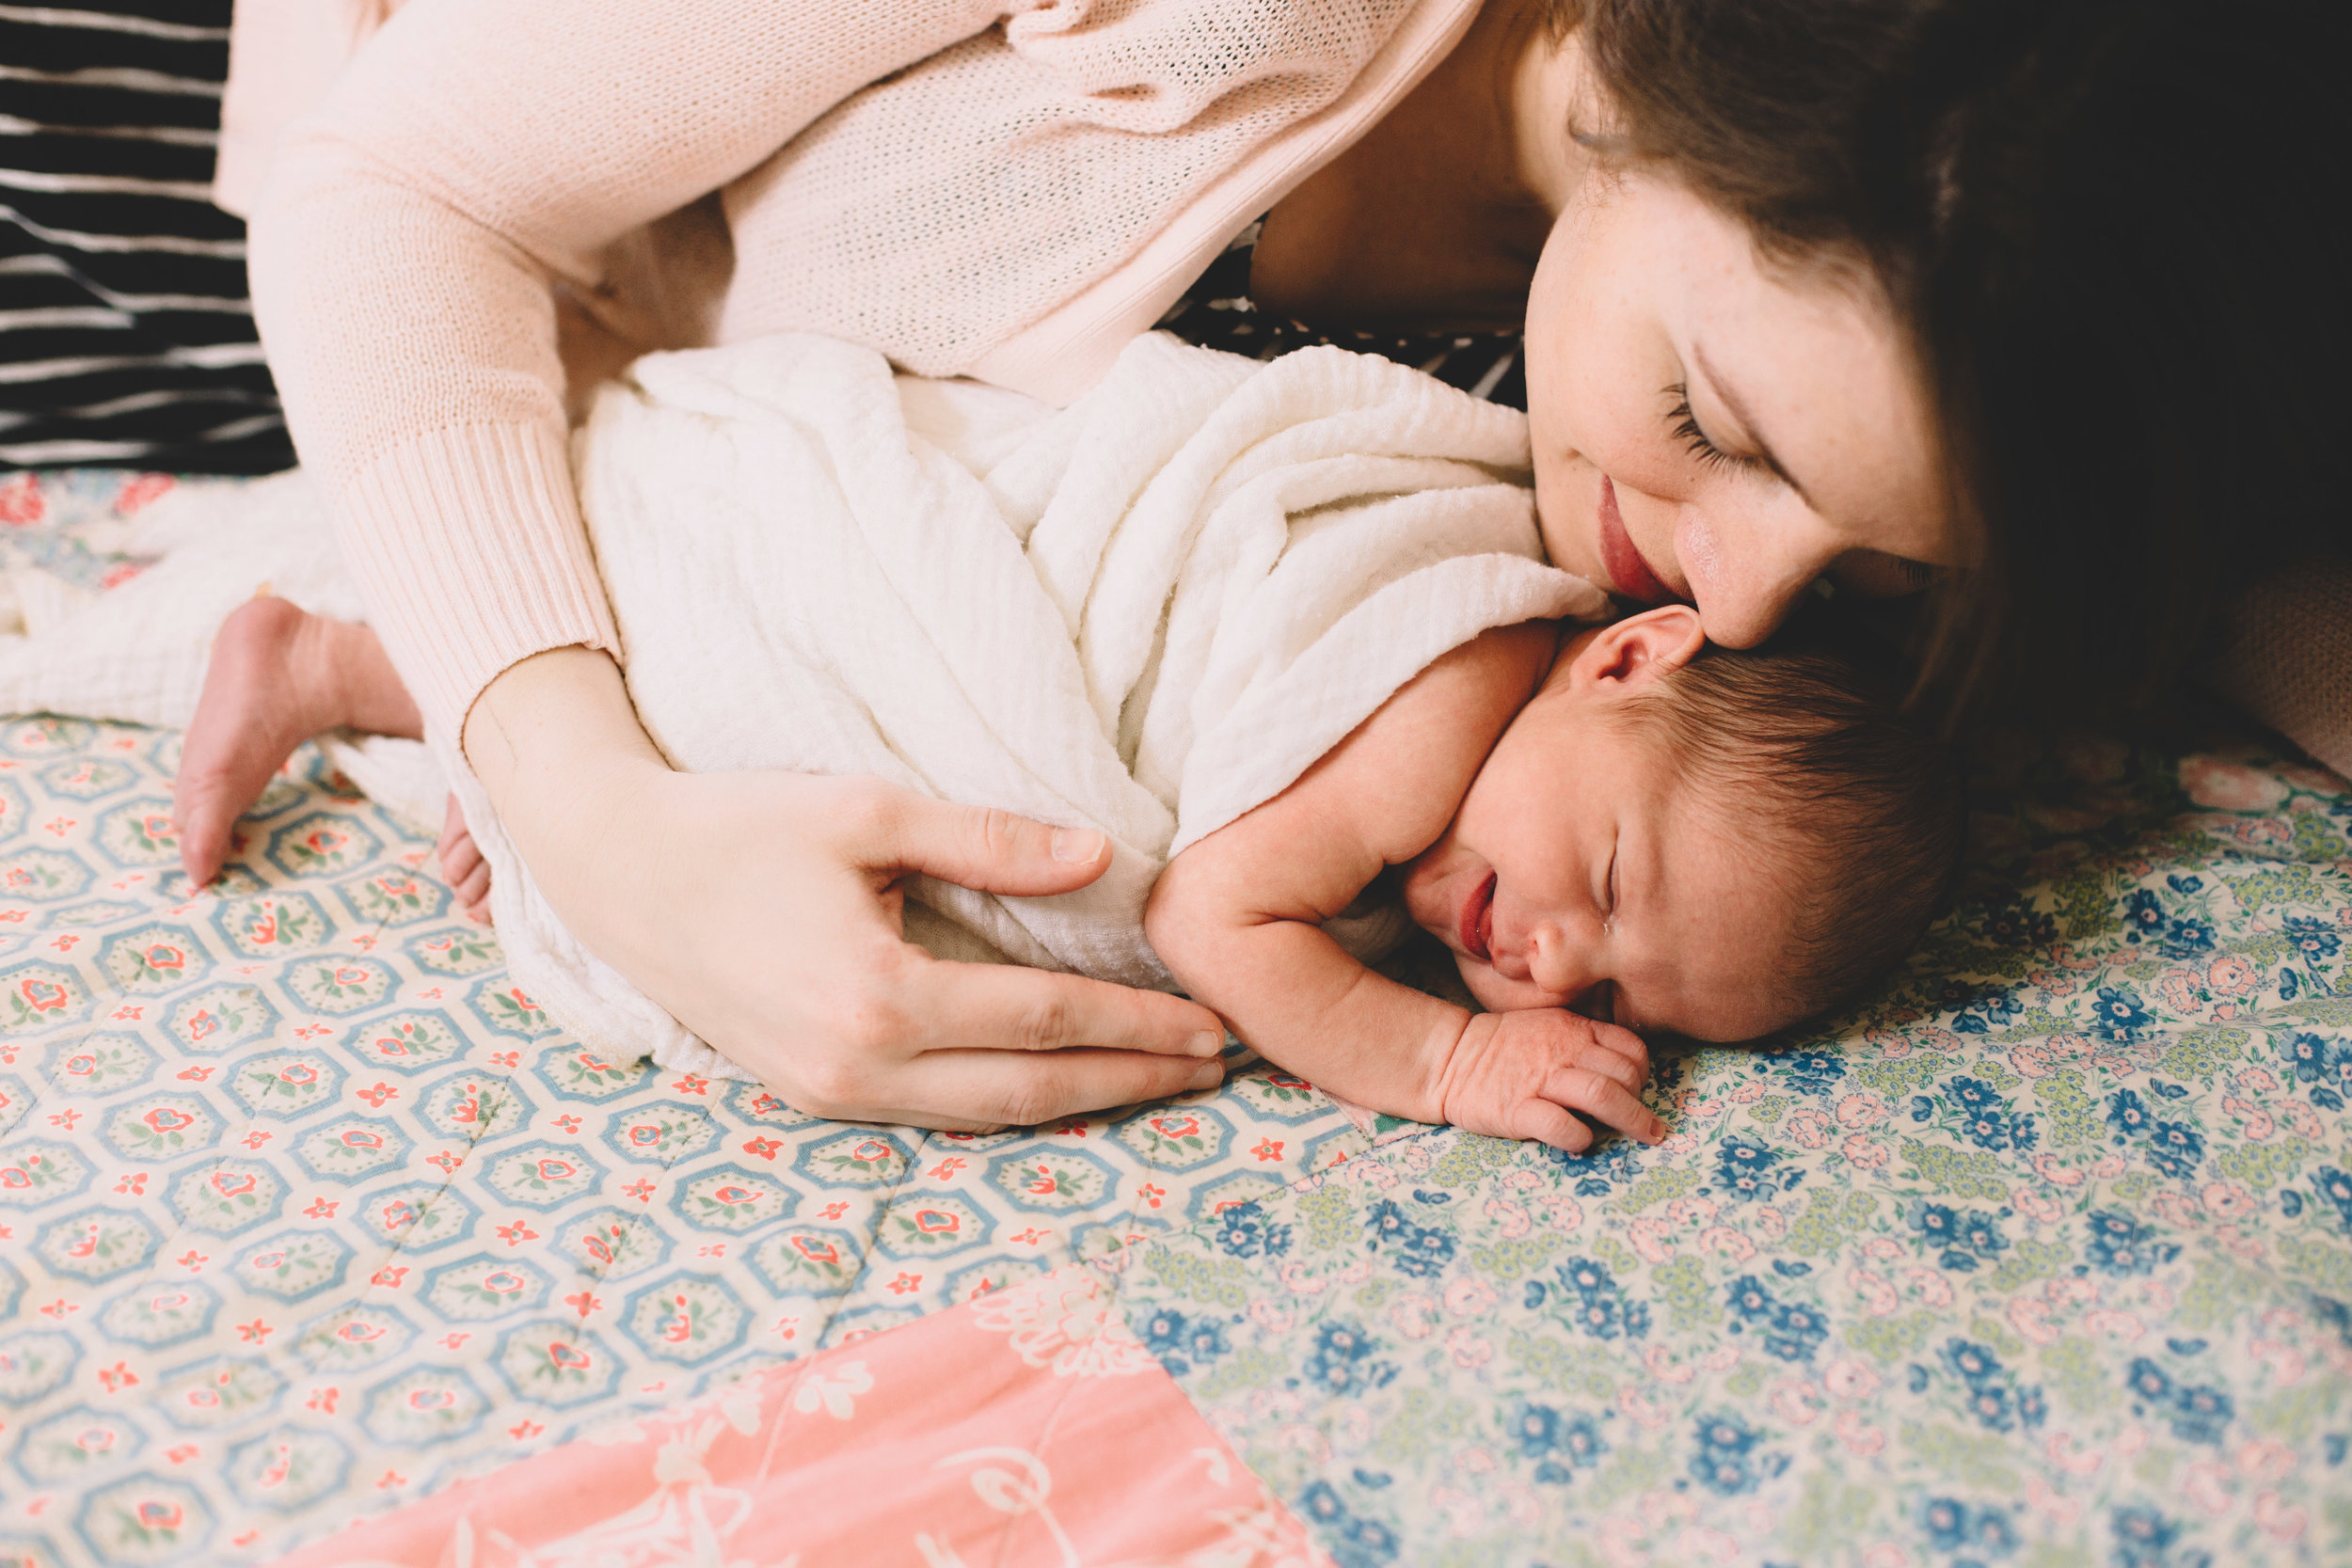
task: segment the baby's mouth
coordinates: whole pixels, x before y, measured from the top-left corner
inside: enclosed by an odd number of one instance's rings
[[[1499,878],[1496,873],[1490,872],[1473,887],[1457,918],[1457,936],[1463,950],[1481,961],[1491,963],[1492,903]]]

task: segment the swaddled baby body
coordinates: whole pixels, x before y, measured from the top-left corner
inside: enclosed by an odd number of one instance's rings
[[[1270,1061],[1377,1112],[1581,1150],[1592,1139],[1572,1110],[1650,1142],[1665,1131],[1638,1097],[1647,1060],[1638,1030],[1718,1041],[1756,1038],[1842,1001],[1899,958],[1924,927],[1957,858],[1961,834],[1957,780],[1851,664],[1822,651],[1737,653],[1707,649],[1694,611],[1677,605],[1593,629],[1543,621],[1490,630],[1431,665],[1283,793],[1183,851],[1160,877],[1145,915],[1148,939],[1179,981]],[[1451,948],[1482,1014],[1373,974],[1321,928],[1391,874],[1410,918]]]

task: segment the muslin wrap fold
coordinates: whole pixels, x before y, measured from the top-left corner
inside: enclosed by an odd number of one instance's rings
[[[1094,886],[1055,898],[995,897],[920,879],[910,888],[909,934],[944,957],[1002,958],[1152,988],[1172,985],[1140,929],[1145,898],[1168,858],[1283,790],[1431,660],[1488,628],[1534,618],[1605,614],[1597,588],[1541,561],[1525,418],[1382,359],[1318,348],[1263,364],[1153,335],[1138,339],[1098,387],[1064,410],[976,385],[897,377],[874,352],[803,335],[645,357],[600,393],[574,445],[581,504],[620,633],[629,692],[649,735],[676,768],[876,775],[921,792],[1106,832],[1115,862]],[[470,776],[453,781],[493,870],[492,911],[516,978],[568,1029],[616,1060],[650,1053],[670,1068],[744,1076],[571,937],[542,898]],[[0,705],[185,723],[195,687],[167,713],[77,704],[63,659],[39,658],[40,680],[16,679],[30,648],[0,652]],[[430,796],[389,742],[341,759],[365,787],[372,768],[386,793]],[[195,570],[209,535],[198,535],[149,575]],[[70,616],[53,637],[102,613],[126,588]],[[267,570],[248,547],[239,569]]]

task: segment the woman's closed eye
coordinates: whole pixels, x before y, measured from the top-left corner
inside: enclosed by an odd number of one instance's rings
[[[1702,465],[1747,470],[1762,467],[1758,459],[1724,451],[1709,437],[1698,420],[1691,402],[1687,383],[1676,383],[1663,389],[1663,395],[1674,400],[1666,417],[1671,432]]]

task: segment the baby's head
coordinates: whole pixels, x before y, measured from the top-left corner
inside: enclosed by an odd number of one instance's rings
[[[1490,752],[1445,835],[1408,866],[1404,891],[1412,917],[1454,948],[1470,989],[1491,1009],[1566,1006],[1636,1028],[1717,1040],[1751,1039],[1847,1001],[1905,956],[1928,922],[1958,860],[1963,830],[1959,780],[1943,749],[1899,717],[1896,692],[1827,648],[1786,642],[1757,653],[1708,648],[1693,610],[1672,605],[1599,628],[1567,632],[1550,673]]]

